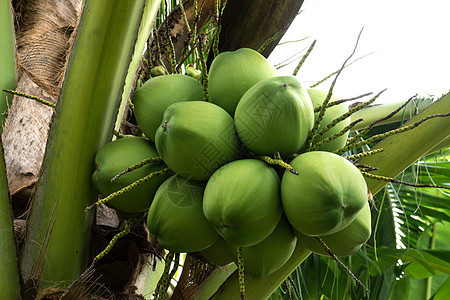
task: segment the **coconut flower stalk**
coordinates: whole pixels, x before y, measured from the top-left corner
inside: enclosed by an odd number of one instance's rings
[[[133,51],[146,1],[116,1],[86,1],[76,37],[73,46],[50,133],[42,172],[38,185],[29,220],[25,246],[21,262],[21,269],[26,286],[34,284],[40,289],[57,284],[65,287],[82,273],[88,264],[88,256],[91,236],[90,231],[94,214],[84,212],[84,208],[95,201],[97,195],[90,184],[90,176],[94,170],[93,161],[96,151],[111,139],[113,128],[123,89],[125,79]]]

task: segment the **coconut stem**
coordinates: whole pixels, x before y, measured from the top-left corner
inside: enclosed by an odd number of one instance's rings
[[[417,122],[397,129],[386,132],[382,134],[378,134],[371,137],[366,140],[354,143],[349,144],[346,146],[337,151],[334,152],[337,154],[342,154],[351,149],[357,148],[362,146],[367,145],[378,140],[383,139],[389,136],[399,133],[405,132],[415,128],[424,122],[430,119],[432,119],[438,117],[446,117],[450,116],[450,112],[446,114],[436,114],[428,116]]]
[[[281,30],[277,32],[276,32],[273,36],[269,38],[258,48],[257,52],[262,53],[268,45],[279,37],[285,30]]]
[[[162,175],[171,171],[171,169],[167,168],[166,168],[159,171],[153,172],[150,174],[144,177],[139,179],[127,186],[115,192],[104,198],[85,208],[85,212],[86,212],[99,205],[104,204],[113,199],[137,187],[145,182],[150,180],[154,178],[155,177]]]
[[[348,160],[356,160],[361,158],[364,157],[376,154],[381,152],[385,150],[382,148],[378,148],[380,149],[376,149],[365,152],[360,153],[352,155],[346,156],[343,157],[347,159]]]
[[[309,87],[312,88],[313,88],[319,85],[330,78],[331,77],[339,72],[339,70],[337,70],[333,72],[325,77],[314,84]],[[368,56],[369,55],[373,54],[375,52],[372,52],[356,59],[350,63],[345,66],[346,67],[347,67],[364,58]]]
[[[327,138],[322,140],[316,144],[311,148],[311,151],[313,151],[318,148],[345,134],[346,133],[358,123],[362,121],[363,121],[363,119],[359,119],[352,122],[340,131],[337,133]]]
[[[276,158],[272,158],[268,156],[258,156],[259,159],[271,165],[278,165],[291,172],[292,174],[297,175],[299,174],[292,166],[282,160],[279,153],[277,151],[274,156]]]
[[[244,260],[242,251],[242,247],[238,247],[237,249],[237,253],[238,271],[239,285],[240,291],[240,295],[242,300],[245,298],[245,290],[244,271]]]
[[[180,8],[183,18],[184,21],[187,29],[190,34],[191,30],[187,17],[184,7],[183,3],[182,2],[184,1],[179,1],[179,4]]]
[[[363,29],[362,28],[358,36],[356,43],[352,52],[349,57],[345,60],[339,71],[337,73],[330,87],[327,95],[325,99],[322,104],[322,107],[316,120],[312,130],[311,131],[306,142],[306,151],[309,151],[312,145],[312,141],[314,140],[315,136],[317,133],[319,126],[323,119],[326,109],[327,106],[331,98],[333,91],[335,85],[339,76],[346,65],[347,63],[354,54],[358,45],[361,34]]]
[[[95,257],[94,258],[90,266],[75,280],[70,284],[64,292],[58,299],[63,299],[76,284],[82,280],[88,278],[93,272],[96,266],[97,262],[109,253],[114,245],[116,244],[119,239],[127,235],[130,231],[130,223],[135,222],[139,220],[139,218],[132,218],[125,221],[125,225],[123,230],[114,236],[109,243],[106,248]]]
[[[142,167],[148,164],[162,161],[162,159],[161,157],[157,157],[155,158],[147,158],[131,166],[119,173],[111,179],[111,182],[113,182],[119,178],[121,176],[134,170]]]
[[[20,92],[12,90],[4,89],[3,88],[3,92],[6,92],[15,95],[24,97],[28,99],[36,101],[47,106],[54,108],[56,107],[56,104],[53,103],[35,96],[30,95]]]
[[[160,279],[157,284],[157,286],[155,290],[155,295],[154,299],[156,300],[161,298],[163,299],[167,299],[167,295],[166,292],[169,286],[170,282],[170,266],[174,258],[174,252],[169,252],[166,257],[165,260],[165,265],[163,273]]]
[[[355,281],[359,285],[368,293],[370,293],[370,290],[366,288],[362,282],[357,278],[345,264],[340,261],[337,257],[332,251],[320,237],[316,237],[316,238],[321,245],[333,259],[334,260],[338,263],[338,265],[342,267]]]
[[[389,114],[385,117],[377,120],[368,125],[364,128],[356,135],[348,140],[349,143],[352,143],[357,140],[364,136],[367,132],[376,125],[376,124],[389,119],[392,117],[407,105],[411,100],[417,96],[418,95],[415,95],[408,100],[402,105]]]
[[[429,184],[414,184],[401,181],[397,180],[393,178],[379,175],[372,174],[361,170],[361,174],[366,177],[372,179],[384,181],[388,182],[401,184],[413,187],[427,187],[445,189],[449,189],[450,191],[450,186],[441,186]]]
[[[314,40],[303,57],[302,58],[296,67],[293,72],[293,76],[297,76],[297,74],[300,69],[312,51],[315,45],[317,40]]]
[[[370,95],[374,93],[370,92],[368,93],[362,94],[358,96],[350,98],[344,99],[339,100],[328,103],[327,108],[332,107],[336,105],[350,101],[356,100]],[[319,112],[322,106],[319,106],[314,109],[314,113],[315,113]]]
[[[327,126],[317,133],[318,136],[322,136],[332,128],[342,121],[346,119],[356,112],[369,105],[375,101],[386,89],[379,93],[369,100],[358,105],[354,107],[339,117],[335,119],[329,124]]]
[[[202,76],[202,83],[203,87],[204,101],[209,101],[208,88],[208,76],[206,62],[204,52],[204,41],[200,33],[198,36],[199,43],[198,44],[198,51],[199,55],[200,65]]]

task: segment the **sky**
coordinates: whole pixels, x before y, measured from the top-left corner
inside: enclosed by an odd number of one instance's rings
[[[404,101],[417,93],[421,95],[429,94],[439,96],[450,90],[450,0],[440,0],[421,1],[413,0],[380,0],[376,1],[360,0],[305,0],[298,15],[280,42],[294,41],[304,39],[303,41],[287,43],[277,46],[268,59],[274,66],[292,56],[298,57],[294,62],[278,70],[281,75],[290,75],[300,59],[313,40],[317,40],[316,45],[297,75],[302,82],[309,86],[341,67],[345,60],[353,50],[359,33],[364,26],[356,52],[350,61],[364,57],[345,69],[337,81],[334,94],[341,98],[348,98],[369,92],[377,92],[386,89],[377,102]],[[327,90],[332,79],[317,87]]]

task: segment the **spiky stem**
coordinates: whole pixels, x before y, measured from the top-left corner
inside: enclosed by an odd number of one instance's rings
[[[446,117],[450,116],[450,112],[446,114],[436,114],[428,116],[417,122],[397,129],[386,132],[382,134],[378,134],[371,137],[366,140],[349,144],[345,147],[344,147],[334,153],[338,154],[342,154],[351,149],[360,147],[366,145],[367,145],[378,140],[383,139],[389,136],[399,133],[405,132],[415,128],[424,122],[431,119],[438,117]]]
[[[320,237],[316,237],[316,238],[321,245],[333,259],[334,260],[338,263],[338,265],[346,271],[355,281],[359,285],[368,293],[370,293],[370,290],[366,288],[362,282],[357,278],[345,264],[340,261],[337,257],[332,251]]]
[[[380,92],[369,100],[358,105],[354,107],[339,117],[335,119],[329,124],[324,128],[317,133],[318,137],[323,135],[336,125],[342,121],[346,119],[356,112],[369,105],[375,101],[386,89]]]
[[[326,144],[345,134],[346,133],[358,123],[362,121],[363,121],[363,119],[359,119],[352,122],[337,133],[329,137],[322,140],[316,144],[312,146],[311,151],[313,151]]]
[[[361,174],[366,177],[372,179],[378,180],[405,185],[413,187],[417,187],[421,188],[423,187],[428,188],[426,187],[435,188],[446,189],[450,189],[450,187],[448,186],[441,186],[429,184],[417,184],[409,183],[397,180],[393,178],[379,175],[372,174],[361,170]]]
[[[134,170],[142,167],[148,164],[162,161],[162,158],[160,157],[156,157],[154,158],[147,158],[129,167],[116,175],[111,179],[111,182],[113,182],[119,178],[121,176]]]
[[[336,84],[338,78],[348,61],[354,54],[358,45],[360,37],[362,33],[363,28],[359,34],[353,50],[349,57],[345,60],[339,71],[337,73],[330,87],[327,95],[325,99],[322,104],[322,108],[319,112],[319,114],[313,127],[308,137],[306,144],[306,150],[309,151],[312,145],[312,142],[314,139],[320,124],[322,122],[325,112],[327,106],[331,98],[335,84]]]
[[[300,174],[290,165],[282,160],[278,152],[276,152],[274,156],[276,157],[274,158],[272,158],[268,156],[258,156],[258,160],[259,159],[271,165],[277,165],[282,167],[290,172],[295,175],[296,175]]]
[[[366,171],[366,172],[378,170],[378,169],[379,168],[368,165],[360,164],[353,164],[358,168],[362,170],[360,171]]]
[[[154,178],[155,177],[162,175],[166,173],[171,172],[171,169],[167,168],[154,172],[144,177],[139,179],[127,186],[115,192],[104,198],[85,208],[85,212],[86,212],[99,205],[104,204],[113,199],[125,193]]]
[[[202,76],[202,81],[204,92],[204,101],[209,101],[208,88],[208,76],[206,62],[204,54],[204,43],[203,39],[199,33],[198,40],[199,38],[198,49],[199,57]]]
[[[281,30],[277,32],[276,32],[273,36],[269,38],[258,48],[257,52],[262,53],[268,45],[279,37],[284,31],[285,30]]]
[[[365,93],[355,97],[344,99],[339,100],[328,103],[327,108],[333,107],[333,106],[337,105],[350,101],[356,100],[370,95],[374,93],[370,92],[369,93]],[[316,113],[320,111],[321,107],[322,106],[319,106],[314,109],[314,113]]]
[[[169,286],[170,282],[170,266],[173,260],[174,256],[174,252],[169,252],[166,256],[165,261],[165,265],[163,273],[159,281],[155,290],[155,300],[160,299],[161,296],[163,300],[167,298],[167,296],[166,291]]]
[[[28,99],[33,100],[50,107],[55,108],[56,106],[57,105],[53,103],[35,96],[29,95],[28,94],[12,90],[4,89],[3,88],[3,92],[6,92],[15,95],[24,97]]]
[[[116,244],[119,239],[127,235],[130,231],[130,223],[135,222],[139,220],[139,218],[132,218],[125,221],[125,225],[123,230],[115,235],[111,240],[105,249],[96,256],[94,258],[90,266],[75,280],[70,284],[64,292],[58,299],[63,299],[68,294],[72,287],[82,280],[88,278],[93,272],[96,266],[97,262],[109,253],[114,245]]]
[[[312,88],[313,88],[319,85],[330,78],[334,75],[338,73],[340,71],[338,70],[335,71],[325,77],[309,87]],[[372,52],[356,59],[344,67],[347,67],[364,58],[368,56],[369,55],[373,54],[375,52]]]
[[[239,282],[240,294],[242,300],[245,298],[245,290],[244,271],[244,261],[242,249],[241,247],[238,247],[237,250],[238,271]]]
[[[389,114],[387,116],[377,120],[368,125],[364,128],[356,135],[348,140],[349,143],[352,143],[362,137],[372,128],[377,124],[381,122],[389,119],[392,117],[407,105],[410,101],[416,97],[416,95],[407,100],[403,105],[402,105]]]
[[[363,157],[364,157],[376,154],[381,152],[385,150],[382,148],[378,148],[380,149],[376,149],[365,152],[360,153],[346,156],[343,157],[347,159],[348,160],[357,160]]]
[[[191,33],[191,30],[187,17],[184,7],[183,2],[182,0],[180,1],[179,2],[180,8],[182,15],[184,21],[187,29],[189,33],[190,31]]]
[[[293,72],[293,76],[296,76],[298,72],[312,51],[316,43],[316,40],[314,40],[303,57],[302,58],[296,67]]]

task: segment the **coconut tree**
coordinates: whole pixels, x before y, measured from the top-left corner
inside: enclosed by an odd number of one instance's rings
[[[7,275],[0,278],[0,285],[10,299],[33,298],[38,294],[72,292],[65,297],[81,297],[74,285],[94,292],[101,289],[87,282],[95,281],[102,266],[90,263],[101,258],[97,255],[124,228],[129,230],[129,224],[123,221],[101,234],[98,216],[94,227],[94,213],[84,209],[98,199],[90,183],[94,156],[98,149],[112,139],[114,130],[131,130],[126,125],[130,93],[139,82],[148,78],[149,65],[161,64],[171,72],[179,72],[187,60],[196,63],[203,75],[207,74],[207,65],[218,52],[245,47],[260,49],[267,57],[299,10],[303,1],[231,1],[185,1],[170,13],[177,3],[154,0],[128,2],[120,1],[86,1],[81,7],[81,1],[22,1],[12,2],[4,0],[0,8],[2,40],[7,41],[0,59],[0,84],[2,89],[15,89],[48,100],[47,105],[16,96],[11,107],[2,138],[5,154],[6,170],[0,162],[0,215],[3,241],[0,262]],[[450,129],[449,118],[435,118],[408,132],[385,137],[375,148],[384,148],[382,153],[362,158],[360,163],[377,167],[380,175],[394,177],[436,147],[444,147]],[[428,223],[425,217],[414,228],[427,224],[432,227],[429,251],[408,252],[379,247],[386,231],[380,227],[390,222],[377,222],[377,237],[366,252],[359,252],[359,261],[374,262],[374,257],[387,262],[382,266],[391,271],[379,276],[391,276],[391,285],[383,286],[384,277],[377,277],[385,294],[405,286],[420,270],[411,266],[408,274],[394,284],[393,277],[397,259],[426,268],[428,272],[450,272],[445,260],[448,251],[434,250],[439,228],[435,220],[446,220],[447,214],[434,212],[425,206],[422,211],[433,220]],[[231,299],[239,297],[238,273],[232,265],[223,269],[204,262],[188,253],[183,266],[183,272],[173,293],[173,299]],[[312,252],[298,244],[293,255],[281,269],[262,279],[245,278],[246,294],[249,299],[266,299],[295,271],[293,278],[300,280],[299,272],[307,270],[297,268]],[[128,254],[134,249],[135,256],[150,252],[156,256],[164,253],[139,233],[137,225],[133,234],[122,243]],[[448,113],[450,96],[446,95],[404,125],[416,124],[428,116]],[[26,231],[16,244],[14,240],[10,204],[17,217],[29,206],[26,216]],[[149,294],[155,289],[164,265],[164,261],[156,259],[156,267],[141,277]],[[118,256],[111,256],[109,269],[103,272],[103,277],[116,267],[117,274],[126,273],[135,278],[138,272],[127,272],[128,262],[120,265]],[[379,211],[396,201],[394,181],[379,198]],[[367,178],[368,187],[373,194],[382,190],[388,182]],[[425,201],[432,207],[448,209],[437,196],[430,192]],[[128,278],[129,286],[109,283],[108,287],[118,294],[136,283]],[[333,262],[313,257],[312,266],[329,265]],[[416,249],[426,241],[417,238],[405,244]],[[8,94],[2,93],[2,114],[10,103]],[[336,272],[333,279],[347,282],[350,278]],[[148,50],[143,61],[147,68],[140,70],[142,54],[146,45]],[[158,9],[160,18],[147,44]],[[433,168],[436,180],[445,168]],[[392,234],[381,244],[392,247]],[[430,296],[434,293],[427,279],[425,289]],[[56,69],[49,69],[48,61],[56,62]],[[354,274],[361,275],[353,269],[363,264],[350,264]],[[373,269],[380,270],[380,264],[373,263]],[[316,282],[314,287],[328,291]],[[364,276],[368,276],[370,268],[366,268]],[[17,218],[16,225],[24,224]],[[107,242],[97,243],[102,237]],[[50,19],[48,11],[55,12]],[[13,14],[16,27],[13,31]],[[385,117],[383,111],[377,117]]]

